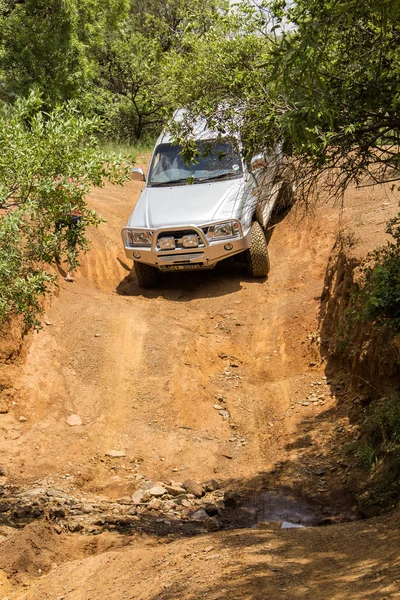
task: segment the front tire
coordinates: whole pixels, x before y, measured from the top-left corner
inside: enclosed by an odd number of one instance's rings
[[[156,268],[146,264],[135,261],[134,264],[135,273],[138,281],[139,286],[145,289],[149,289],[157,287],[159,283],[158,272]]]
[[[267,244],[264,232],[260,224],[256,221],[252,223],[251,230],[251,243],[250,247],[246,252],[247,273],[252,277],[266,277],[270,269],[269,257]]]

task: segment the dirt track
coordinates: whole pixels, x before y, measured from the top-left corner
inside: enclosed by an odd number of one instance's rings
[[[256,494],[263,488],[263,479],[312,497],[323,506],[328,497],[335,512],[351,515],[352,503],[343,495],[341,473],[322,478],[316,469],[336,443],[329,437],[337,427],[336,400],[313,347],[325,266],[340,223],[336,210],[321,209],[315,217],[301,217],[294,212],[276,223],[269,245],[272,268],[268,281],[250,281],[240,265],[223,265],[213,271],[165,276],[159,290],[144,293],[138,287],[123,254],[119,231],[126,221],[141,185],[133,182],[122,189],[108,187],[96,192],[90,203],[108,221],[93,233],[93,249],[85,256],[73,285],[60,280],[60,292],[46,313],[43,331],[33,335],[23,359],[7,368],[11,406],[9,413],[1,415],[0,450],[10,483],[28,488],[34,485],[114,500],[134,494],[144,477],[156,482],[217,479],[222,487]],[[118,593],[102,595],[87,583],[60,597],[64,580],[73,577],[70,566],[64,568],[50,596],[35,590],[25,598],[206,598],[226,597],[223,589],[212,594],[200,588],[168,595],[163,580],[153,589],[145,584],[132,595],[121,585]],[[364,598],[362,591],[353,596],[341,592],[336,596],[325,596],[322,586],[314,596],[307,586],[294,596],[281,590],[281,598]],[[232,598],[265,598],[280,586],[252,592],[249,588],[230,592]],[[270,534],[259,534],[258,544],[268,547]],[[66,419],[77,414],[83,424],[70,426]],[[370,595],[377,598],[398,598],[389,587],[386,595]],[[89,565],[83,579],[103,567]],[[286,534],[295,546],[298,530]],[[106,455],[113,450],[125,455],[115,459]],[[187,547],[176,555],[185,563]],[[307,401],[308,394],[315,393],[316,401]],[[89,553],[80,549],[75,556]],[[306,454],[312,446],[312,459]],[[151,542],[148,556],[154,554]]]
[[[59,297],[45,316],[44,330],[34,335],[18,382],[17,407],[8,417],[9,434],[4,441],[11,456],[10,471],[27,482],[33,478],[71,474],[87,488],[119,495],[132,488],[124,468],[140,462],[139,472],[156,479],[171,477],[171,469],[183,470],[185,478],[243,478],[271,468],[274,463],[287,457],[284,444],[308,411],[291,402],[301,400],[311,381],[320,380],[324,372],[309,368],[307,336],[317,328],[316,320],[323,273],[339,220],[334,214],[325,222],[285,220],[277,224],[270,243],[272,270],[267,282],[250,281],[241,266],[224,266],[214,271],[166,276],[160,290],[143,294],[130,274],[121,247],[119,232],[131,209],[139,184],[131,184],[122,189],[108,188],[96,193],[92,204],[107,221],[93,237],[93,249],[84,257],[74,285],[61,280]],[[111,479],[109,465],[100,461],[109,449],[125,451],[127,460],[119,460]],[[65,421],[70,414],[79,414],[83,426],[69,427]],[[213,406],[222,402],[231,417],[226,421]],[[234,432],[240,441],[228,442]],[[18,423],[20,415],[27,418],[26,423]]]

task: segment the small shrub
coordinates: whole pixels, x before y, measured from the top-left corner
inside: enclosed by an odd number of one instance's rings
[[[376,450],[378,457],[382,457],[391,453],[400,453],[400,399],[397,395],[391,397],[381,399],[379,403],[374,406],[372,413],[369,418],[364,427],[364,432],[369,442]]]
[[[367,320],[373,321],[380,325],[386,324],[396,332],[400,332],[400,213],[397,217],[388,222],[387,231],[395,240],[374,252],[371,256],[373,260],[373,265],[365,269],[365,283],[361,292],[361,299],[363,303],[363,317]]]
[[[400,397],[397,395],[384,398],[372,406],[362,427],[362,443],[355,453],[362,467],[372,472],[368,482],[368,500],[364,504],[364,508],[369,504],[376,507],[385,508],[399,500],[400,493]]]
[[[81,117],[73,106],[58,107],[50,114],[41,111],[41,98],[33,94],[27,99],[18,99],[13,105],[0,101],[0,144],[1,150],[0,173],[0,324],[14,314],[21,315],[28,327],[38,325],[37,315],[40,310],[40,298],[52,289],[56,278],[47,267],[57,258],[68,259],[73,268],[77,263],[79,251],[88,249],[86,231],[89,226],[96,226],[100,221],[96,214],[87,206],[86,197],[93,186],[103,186],[105,178],[114,183],[122,183],[127,177],[130,167],[122,158],[112,157],[105,161],[96,137],[99,125],[97,120]],[[78,211],[81,216],[80,226],[74,232],[74,238],[71,243],[71,230],[59,224],[69,224],[73,211]]]

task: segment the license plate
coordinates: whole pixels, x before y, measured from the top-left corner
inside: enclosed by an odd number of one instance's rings
[[[167,265],[165,268],[168,270],[188,270],[199,269],[203,268],[203,264],[189,264],[185,265]]]

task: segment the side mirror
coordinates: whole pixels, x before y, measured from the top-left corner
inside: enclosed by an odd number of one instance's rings
[[[140,168],[133,168],[131,172],[131,179],[135,181],[145,181],[145,176],[143,170]]]
[[[263,154],[258,154],[254,156],[253,156],[250,162],[250,170],[260,169],[265,167],[266,166],[266,162],[265,158]]]

